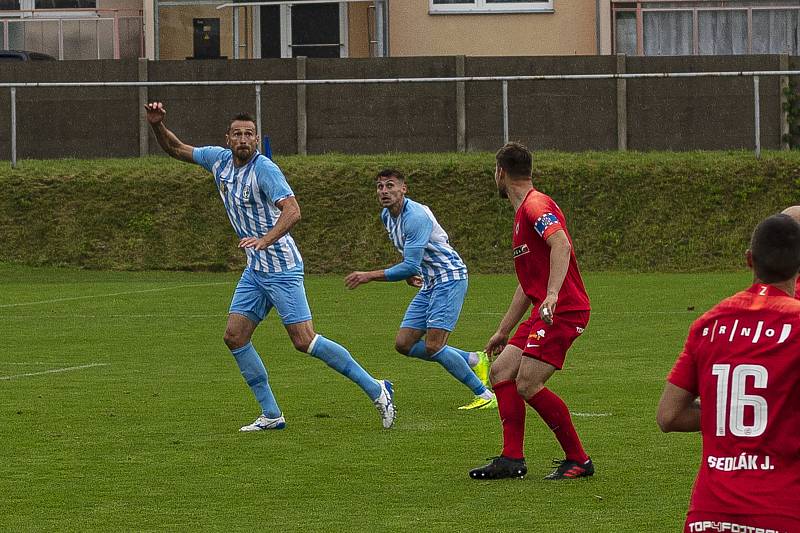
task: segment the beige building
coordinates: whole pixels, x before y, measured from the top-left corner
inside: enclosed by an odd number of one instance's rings
[[[175,59],[191,56],[195,45],[192,31],[197,19],[213,22],[213,27],[207,25],[208,39],[220,56],[245,58],[309,56],[314,57],[343,57],[453,55],[548,55],[595,54],[602,51],[602,39],[608,43],[606,53],[610,53],[610,24],[611,0],[529,0],[525,2],[496,0],[463,0],[462,4],[451,0],[350,0],[338,3],[268,0],[255,5],[247,3],[225,6],[188,4],[181,0],[158,2],[159,57]],[[598,19],[598,12],[608,15]]]
[[[521,3],[513,2],[504,3],[481,0],[472,3],[458,4],[443,0],[394,0],[389,3],[389,52],[393,56],[450,55],[485,56],[526,55],[590,55],[599,53],[597,11],[610,12],[610,0],[557,0]],[[610,44],[610,32],[604,35]],[[604,33],[601,26],[600,39]]]
[[[187,3],[182,0],[158,2],[157,36],[154,40],[158,59],[182,59],[191,57],[262,58],[288,58],[297,56],[318,57],[367,57],[380,55],[375,44],[375,7],[371,1],[324,2],[278,1],[226,5],[223,0],[205,4]]]
[[[185,3],[207,0],[166,0],[157,4],[159,58],[190,58],[194,40],[190,34],[194,19],[207,17],[219,26],[219,56],[246,58],[307,56],[312,57],[428,56],[443,55],[494,56],[525,55],[586,55],[624,53],[630,55],[711,55],[781,53],[800,54],[800,0],[347,0],[337,3],[325,3],[321,0],[269,0],[218,7],[221,0],[210,0],[214,5],[200,6]]]
[[[47,53],[61,59],[82,59],[144,57],[152,59],[343,57],[466,55],[470,56],[626,54],[631,55],[702,55],[784,53],[800,55],[800,0],[339,0],[268,0],[225,4],[225,0],[0,0],[0,49],[22,49]]]

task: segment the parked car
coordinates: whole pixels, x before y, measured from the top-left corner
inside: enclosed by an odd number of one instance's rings
[[[53,61],[57,59],[45,53],[18,50],[0,50],[0,61]]]

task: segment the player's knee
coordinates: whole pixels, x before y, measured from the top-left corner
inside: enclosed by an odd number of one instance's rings
[[[444,346],[444,343],[430,340],[426,339],[425,349],[428,356],[432,356],[441,351]]]
[[[235,331],[233,330],[227,329],[224,335],[223,340],[227,347],[231,350],[235,350],[244,346],[249,342],[248,338],[240,332]]]
[[[408,356],[411,349],[411,345],[402,341],[396,339],[395,344],[395,350],[399,353]]]
[[[520,380],[518,379],[516,384],[518,394],[524,398],[527,399],[532,397],[544,388],[544,384],[538,381],[534,381]]]
[[[502,370],[499,365],[495,365],[490,366],[489,377],[490,383],[493,385],[500,382],[504,381],[504,378]]]
[[[295,349],[300,352],[308,354],[311,342],[311,339],[307,339],[303,337],[292,337],[291,341]]]

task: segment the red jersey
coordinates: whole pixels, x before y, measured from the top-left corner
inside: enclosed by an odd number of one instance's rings
[[[668,377],[669,382],[700,397],[701,405],[702,460],[692,494],[689,511],[726,513],[740,515],[800,516],[800,302],[775,287],[759,283],[723,301],[693,323],[683,351]]]
[[[798,277],[795,287],[795,298],[800,299],[800,277]]]
[[[558,230],[563,230],[572,245],[572,241],[567,231],[565,218],[559,207],[550,197],[534,188],[526,196],[516,213],[512,241],[516,273],[520,284],[526,295],[537,305],[546,297],[550,268],[550,248],[546,242],[547,238]],[[571,249],[568,270],[560,291],[556,308],[556,313],[569,311],[590,310],[590,303],[578,267],[574,251]]]

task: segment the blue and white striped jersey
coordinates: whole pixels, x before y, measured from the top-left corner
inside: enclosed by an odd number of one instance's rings
[[[234,168],[232,150],[212,146],[193,149],[193,160],[212,173],[230,221],[239,238],[264,236],[275,224],[281,213],[275,204],[281,200],[294,195],[279,167],[266,157],[258,152],[246,166]],[[248,261],[248,266],[257,271],[275,273],[303,266],[301,255],[292,237],[287,233],[265,250],[245,249]]]
[[[467,267],[456,251],[449,243],[448,235],[439,224],[429,207],[406,197],[400,215],[396,218],[392,217],[388,209],[384,208],[381,213],[381,218],[395,247],[406,256],[404,249],[419,248],[423,249],[420,271],[426,289],[437,282],[467,279]]]

